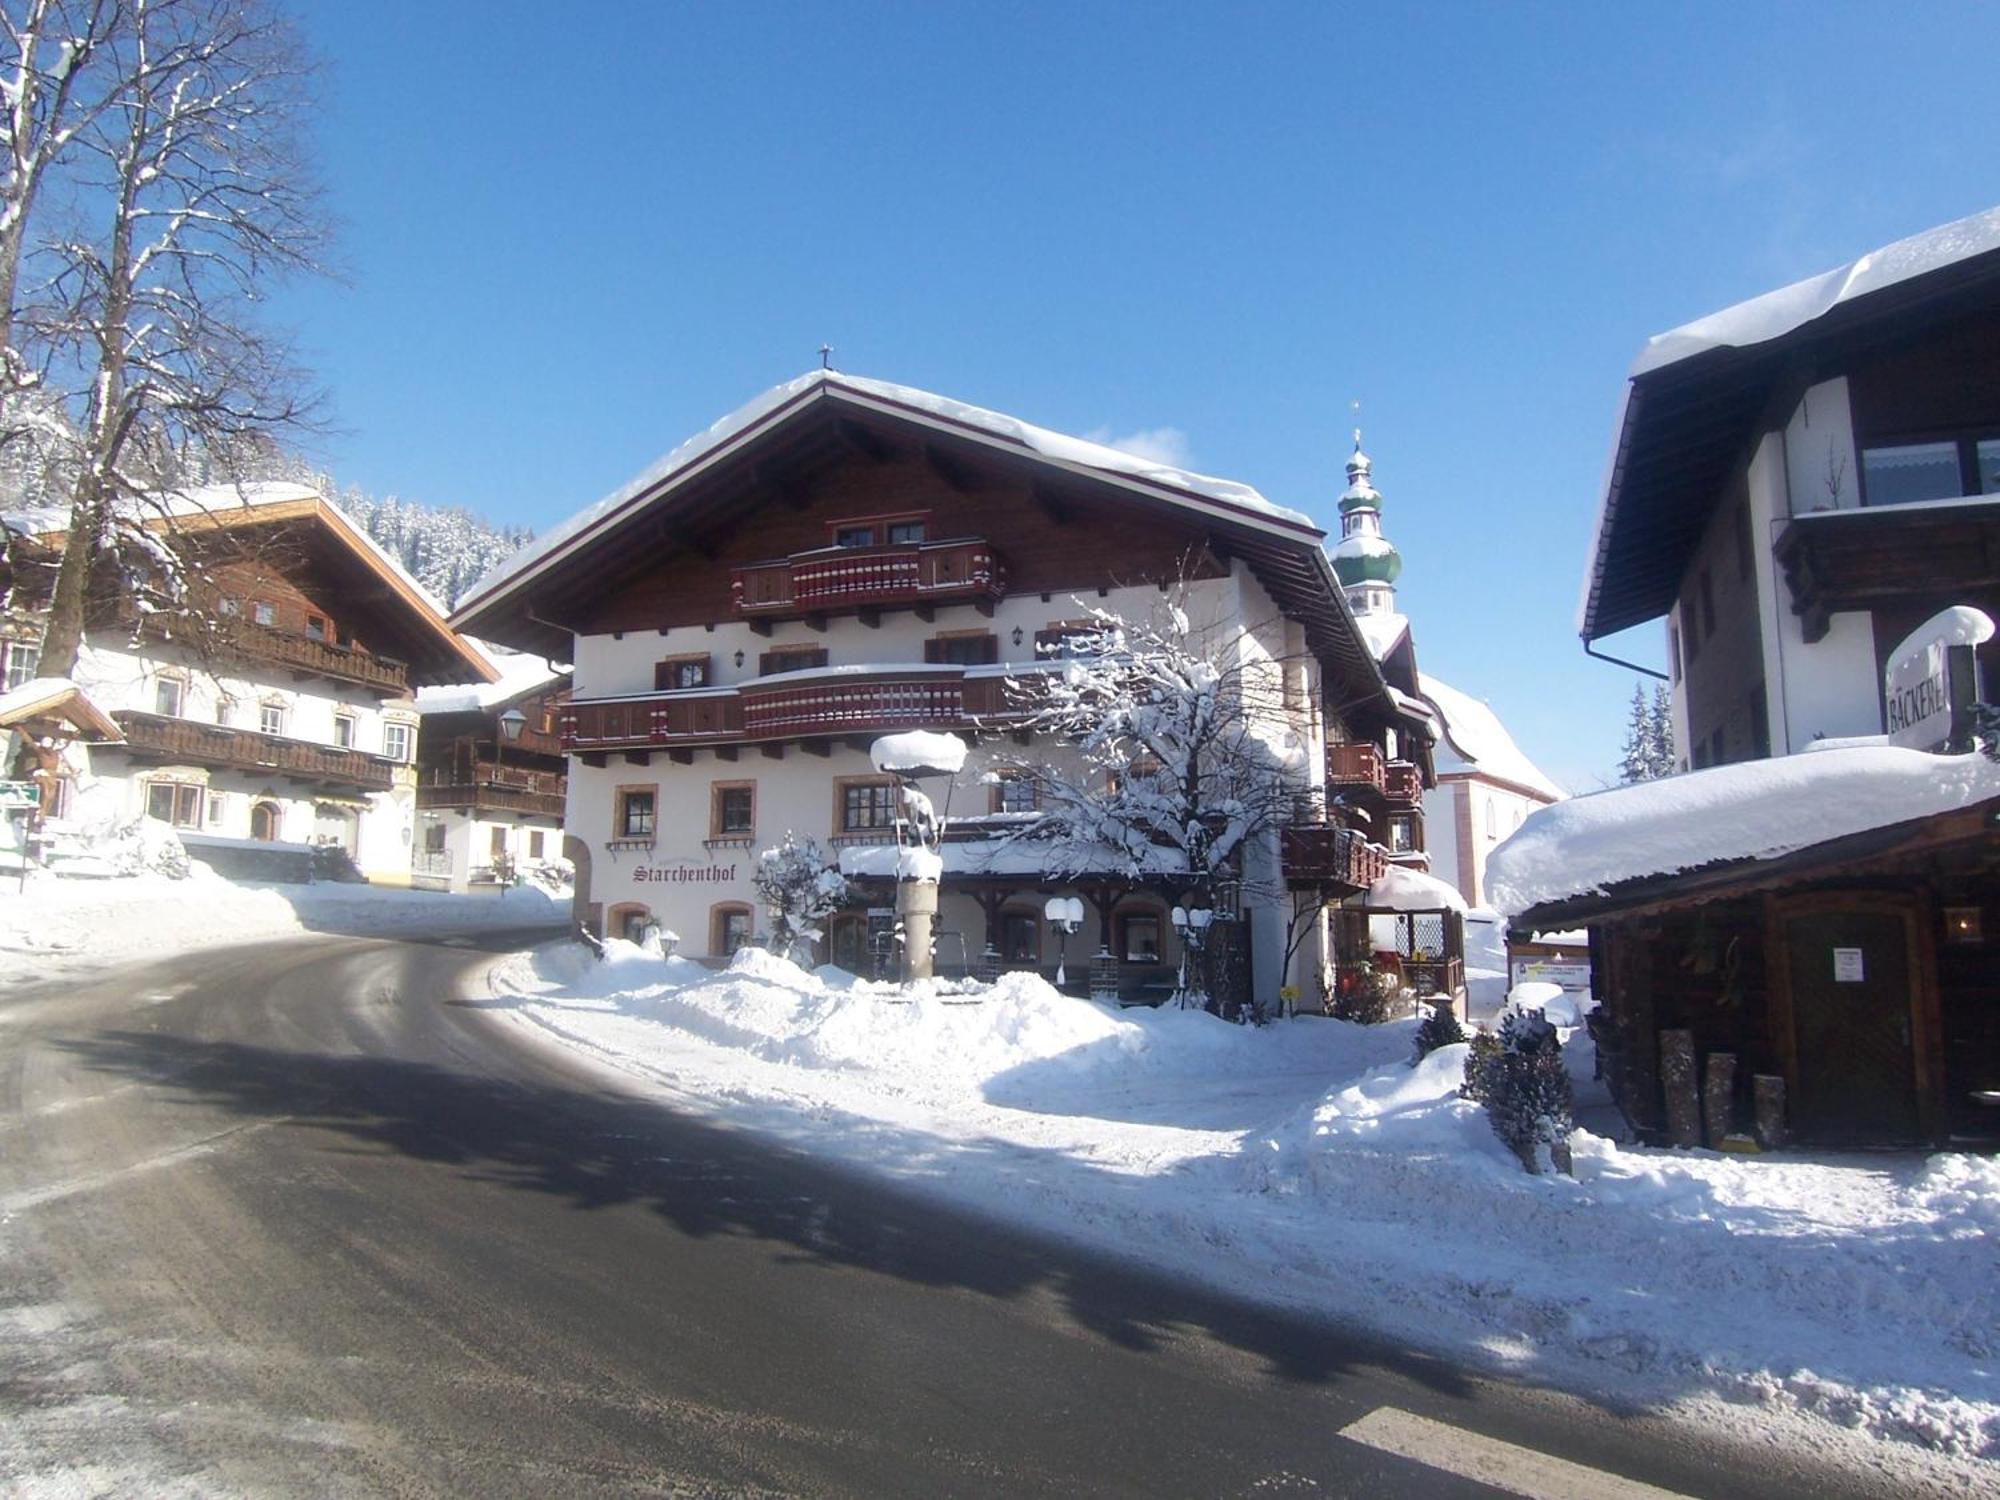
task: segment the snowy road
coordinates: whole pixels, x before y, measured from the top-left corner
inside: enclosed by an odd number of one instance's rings
[[[485,959],[463,945],[320,937],[196,954],[0,998],[0,1490],[33,1494],[826,1494],[1861,1495],[1898,1493],[1897,1476],[1827,1478],[1780,1452],[1730,1452],[1647,1420],[1542,1391],[1484,1383],[1420,1356],[1234,1302],[896,1192],[755,1136],[680,1116],[456,998],[458,978]],[[1594,1470],[1653,1486],[1622,1490]]]

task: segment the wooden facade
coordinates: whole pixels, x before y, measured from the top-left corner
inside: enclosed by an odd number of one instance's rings
[[[1810,1145],[1865,1146],[1962,1141],[2000,1143],[2000,906],[2000,799],[1955,812],[1820,844],[1774,860],[1738,863],[1687,876],[1627,882],[1605,894],[1537,908],[1514,919],[1515,931],[1589,926],[1600,1059],[1629,1122],[1650,1140],[1670,1139],[1669,1101],[1662,1068],[1662,1033],[1690,1032],[1697,1060],[1718,1052],[1736,1058],[1734,1096],[1727,1114],[1747,1133],[1756,1074],[1783,1078],[1790,1135]]]

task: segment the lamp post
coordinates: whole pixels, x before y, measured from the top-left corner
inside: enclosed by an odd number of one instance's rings
[[[496,746],[496,765],[500,775],[499,779],[504,785],[504,752],[506,744],[518,742],[527,724],[527,716],[516,706],[509,708],[498,716],[500,739]],[[510,884],[512,877],[512,848],[505,848],[496,863],[495,875],[502,885]]]
[[[1066,984],[1066,938],[1080,930],[1084,917],[1083,902],[1077,897],[1051,897],[1045,904],[1045,917],[1059,934],[1059,962],[1055,982],[1059,990]]]
[[[1181,957],[1175,997],[1178,1008],[1191,1008],[1198,1000],[1205,1009],[1207,996],[1199,975],[1200,956],[1207,930],[1213,920],[1214,912],[1209,908],[1192,904],[1185,907],[1176,905],[1169,914],[1181,943]],[[1189,973],[1191,962],[1196,972],[1196,980],[1193,986],[1189,986]]]

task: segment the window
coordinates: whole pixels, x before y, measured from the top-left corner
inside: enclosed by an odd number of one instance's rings
[[[826,648],[813,646],[789,646],[776,648],[762,653],[759,658],[759,674],[768,676],[778,673],[812,669],[827,666],[829,657]]]
[[[840,788],[840,832],[855,832],[893,829],[896,821],[894,784],[888,781],[844,782]]]
[[[432,822],[424,827],[423,845],[424,853],[437,854],[445,851],[447,838],[447,828],[441,823]]]
[[[241,601],[238,597],[231,595],[225,595],[218,600],[218,609],[220,614],[225,617],[238,617],[241,613]]]
[[[178,827],[195,827],[199,825],[205,805],[203,787],[166,782],[152,782],[147,788],[147,815]]]
[[[1415,839],[1415,817],[1410,814],[1396,814],[1389,817],[1387,826],[1389,850],[1394,853],[1414,852],[1417,847]]]
[[[533,860],[539,860],[544,858],[545,845],[545,831],[537,829],[529,832],[527,843],[528,857]]]
[[[652,839],[654,835],[657,792],[653,787],[638,788],[622,788],[617,792],[616,805],[615,836],[624,839]]]
[[[1976,478],[1978,492],[1982,494],[2000,493],[2000,439],[1981,440],[1976,444],[1975,455]]]
[[[738,904],[725,904],[711,910],[710,941],[711,952],[714,956],[729,957],[752,942],[752,913],[749,907]]]
[[[39,665],[39,646],[17,641],[0,645],[0,653],[4,653],[4,675],[0,675],[0,691],[11,691],[34,679]]]
[[[923,542],[926,537],[926,524],[922,521],[901,521],[888,523],[886,530],[886,540],[891,544],[914,544]]]
[[[1009,964],[1037,965],[1040,961],[1040,921],[1035,915],[1023,912],[1004,912],[1001,918],[1001,948],[1003,960]]]
[[[265,601],[252,601],[252,617],[255,623],[262,626],[275,626],[277,622],[277,614],[275,605]]]
[[[286,732],[287,716],[285,708],[281,705],[265,704],[260,706],[259,724],[260,732],[266,735],[281,736]]]
[[[1489,799],[1485,805],[1485,831],[1487,839],[1496,839],[1498,834],[1497,806]]]
[[[489,854],[495,859],[504,858],[507,852],[507,829],[505,825],[495,825],[490,828],[489,841]]]
[[[606,935],[636,944],[643,944],[648,928],[654,924],[650,911],[643,905],[634,903],[614,905],[606,915]]]
[[[328,622],[322,617],[315,615],[307,614],[305,622],[305,633],[311,639],[325,641],[328,637]]]
[[[717,783],[712,788],[711,819],[711,837],[747,836],[753,834],[755,823],[755,789],[752,783]]]
[[[870,548],[874,542],[874,530],[872,526],[843,525],[835,528],[833,535],[833,546],[841,548]]]
[[[993,811],[997,813],[1033,813],[1039,806],[1037,786],[1031,777],[1017,775],[1003,775],[994,788]]]
[[[253,804],[251,816],[251,838],[260,841],[274,841],[279,838],[282,825],[282,810],[275,804],[265,800]]]
[[[706,654],[668,657],[656,663],[654,678],[655,691],[661,691],[698,688],[710,686],[710,657]]]
[[[1879,506],[1958,497],[1968,492],[1961,476],[1960,446],[1956,441],[1937,441],[1863,449],[1862,457],[1863,504]]]
[[[176,717],[182,716],[185,704],[186,686],[182,681],[172,678],[161,678],[156,681],[155,700],[155,712],[163,716]]]
[[[225,800],[221,793],[209,793],[206,800],[206,819],[209,826],[213,827],[221,824],[225,817]]]
[[[333,721],[334,733],[334,744],[341,748],[352,749],[355,744],[356,720],[352,715],[336,714]]]
[[[1119,952],[1123,960],[1130,963],[1156,963],[1160,961],[1162,923],[1157,913],[1121,915],[1118,920],[1119,932]]]
[[[410,756],[410,726],[405,723],[390,721],[383,725],[383,754],[385,758],[401,763],[407,762]]]
[[[928,640],[925,645],[925,662],[933,664],[953,664],[967,666],[994,664],[998,662],[998,638],[990,632],[972,631],[943,633]]]

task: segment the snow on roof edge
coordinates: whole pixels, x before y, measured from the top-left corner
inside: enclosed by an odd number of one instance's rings
[[[836,388],[1010,440],[1052,461],[1142,480],[1180,491],[1190,497],[1260,514],[1264,519],[1310,529],[1315,536],[1324,534],[1307,514],[1271,502],[1252,486],[1175,467],[1036,425],[1008,415],[910,387],[831,370],[814,370],[764,391],[674,447],[627,482],[516,550],[480,577],[465,594],[453,614],[463,615],[510,582],[547,562],[613,515],[813,390]]]
[[[1429,674],[1419,672],[1419,688],[1434,706],[1450,748],[1472,772],[1490,776],[1559,801],[1569,794],[1544,773],[1518,745],[1489,703],[1475,698]],[[1445,775],[1447,767],[1439,763],[1438,772]]]

